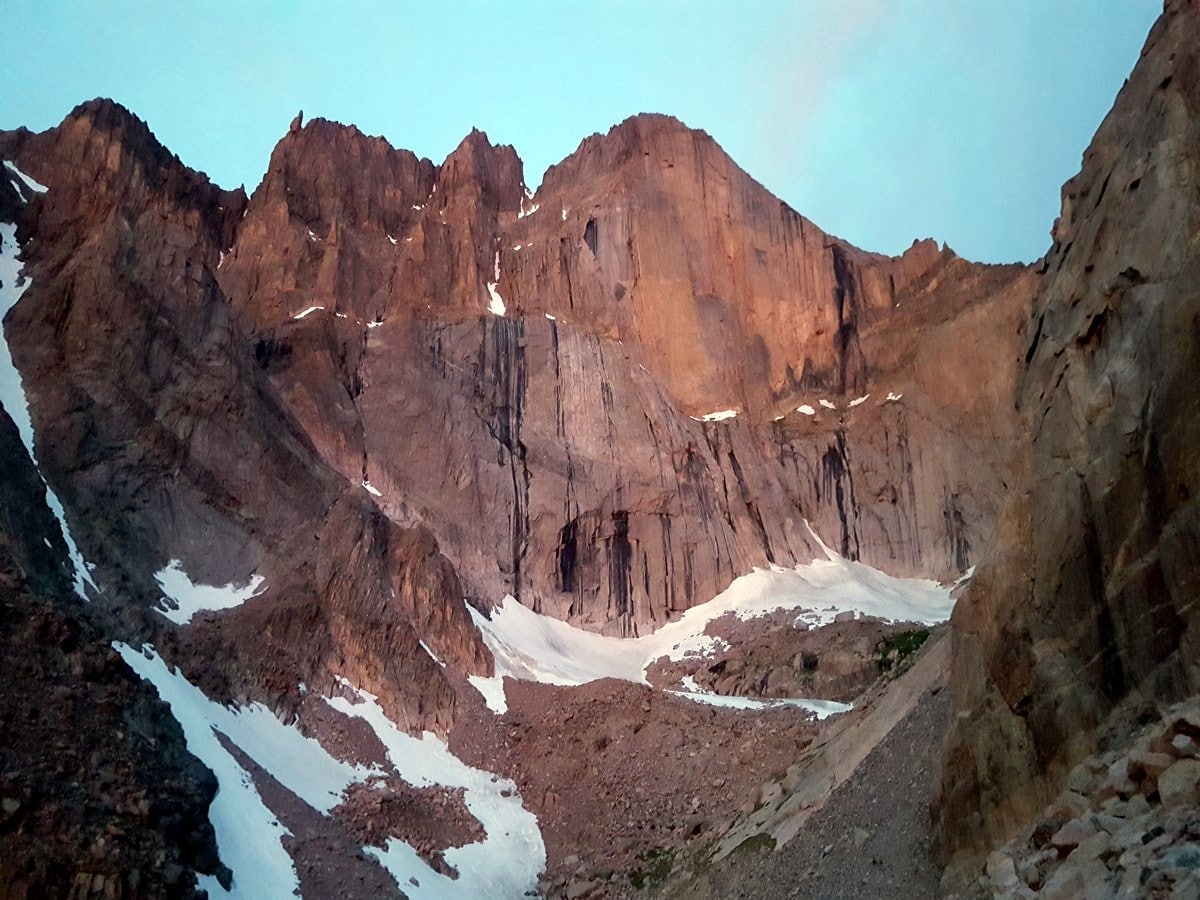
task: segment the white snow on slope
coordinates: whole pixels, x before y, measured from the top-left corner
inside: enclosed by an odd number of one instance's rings
[[[496,283],[487,283],[487,289],[489,294],[490,300],[488,307],[488,311],[493,314],[499,316],[505,316],[506,312],[506,306],[501,296],[496,288]]]
[[[264,804],[250,776],[219,741],[214,727],[229,726],[237,714],[211,701],[177,671],[171,671],[155,652],[149,657],[125,644],[114,642],[114,648],[138,675],[155,686],[161,699],[168,703],[184,734],[188,750],[212,770],[220,785],[209,810],[221,860],[233,873],[232,891],[226,892],[214,877],[198,875],[199,887],[208,891],[210,897],[256,898],[290,900],[299,889],[299,882],[291,858],[280,841],[290,833]]]
[[[827,558],[791,568],[757,569],[739,578],[713,600],[687,610],[682,617],[645,636],[634,638],[609,637],[578,629],[560,620],[537,614],[508,596],[492,612],[491,619],[468,607],[496,661],[494,677],[471,676],[470,681],[483,695],[492,711],[504,712],[503,676],[557,685],[576,685],[607,677],[646,684],[646,668],[664,655],[674,662],[689,657],[706,657],[725,643],[704,633],[709,623],[729,613],[744,621],[783,610],[796,612],[795,622],[813,627],[830,624],[843,612],[895,622],[913,622],[931,625],[948,619],[954,604],[949,589],[929,580],[895,578],[862,563],[846,560],[821,544]]]
[[[439,658],[435,652],[428,646],[424,640],[419,641],[421,647],[432,660],[438,665],[444,669],[446,666],[445,662]]]
[[[818,401],[820,406],[827,409],[834,410],[837,408],[835,404],[830,401],[826,399],[821,399]]]
[[[295,320],[303,319],[315,311],[325,310],[323,306],[310,306],[292,317]]]
[[[850,401],[849,406],[851,408],[856,407],[860,405],[868,400],[871,394],[867,394]]]
[[[487,290],[490,298],[490,302],[488,306],[488,311],[495,315],[502,316],[506,315],[506,306],[502,298],[497,289],[498,284],[500,280],[500,252],[496,251],[494,258],[493,275],[495,279],[491,282],[487,283]]]
[[[816,413],[815,409],[811,406],[807,404],[804,404],[796,408],[798,409],[796,411],[808,416],[814,416]]]
[[[444,743],[429,731],[419,740],[401,731],[388,720],[372,694],[357,689],[358,703],[339,697],[325,699],[333,709],[366,721],[386,748],[389,759],[404,780],[417,787],[436,785],[464,788],[464,805],[481,823],[486,833],[485,840],[445,850],[444,859],[460,873],[456,881],[431,869],[407,843],[391,837],[385,850],[367,846],[363,851],[375,857],[391,873],[404,893],[413,900],[441,900],[445,898],[517,898],[533,891],[546,861],[546,852],[536,817],[523,807],[514,782],[468,766],[452,755]]]
[[[765,699],[737,696],[729,696],[700,691],[672,691],[668,693],[710,706],[746,710],[756,710],[792,706],[799,707],[815,714],[817,719],[824,719],[832,715],[843,713],[852,709],[853,705],[828,700],[788,698],[769,698]]]
[[[23,202],[28,202],[29,198],[25,192],[43,194],[47,192],[48,188],[27,175],[18,168],[15,163],[5,160],[3,166],[10,174],[10,181],[20,196]]]
[[[710,422],[716,422],[731,419],[737,417],[737,411],[732,409],[727,409],[706,414],[700,417],[690,417],[697,421]]]
[[[381,497],[382,493],[369,482],[369,480],[364,479],[361,484],[362,487],[374,496]]]
[[[182,727],[189,751],[203,761],[218,778],[219,790],[209,810],[221,859],[233,872],[232,890],[227,894],[214,877],[199,877],[200,885],[213,897],[256,898],[292,898],[300,886],[291,858],[280,841],[290,833],[264,803],[249,773],[221,743],[222,736],[257,763],[285,788],[325,816],[341,802],[348,787],[387,772],[382,768],[348,764],[333,757],[316,740],[303,736],[295,726],[283,724],[261,703],[237,709],[213,702],[179,672],[169,668],[151,647],[142,652],[116,641],[113,646],[132,669],[156,689]],[[471,897],[518,897],[534,887],[547,858],[536,818],[524,809],[513,782],[465,765],[451,754],[444,743],[429,733],[419,740],[399,731],[384,715],[374,696],[344,683],[357,698],[324,698],[332,708],[366,721],[381,739],[399,776],[416,787],[440,785],[464,788],[464,802],[486,831],[485,840],[446,851],[445,860],[460,872],[456,881],[434,871],[406,844],[393,837],[385,850],[363,847],[386,867],[410,898]]]
[[[155,574],[155,578],[165,596],[157,609],[164,617],[179,625],[187,624],[197,612],[223,610],[237,607],[262,591],[263,575],[253,575],[245,586],[237,587],[232,584],[221,586],[211,586],[194,583],[183,569],[181,561],[173,558],[165,568]]]
[[[35,448],[34,431],[22,380],[13,360],[6,336],[0,343],[0,402],[16,426],[20,437],[34,465],[39,468]],[[19,285],[21,269],[15,224],[0,222],[0,333],[4,330],[2,324],[3,318],[18,301],[31,282],[27,279]],[[87,600],[85,585],[98,590],[89,572],[89,568],[74,540],[66,521],[65,512],[59,498],[42,477],[46,492],[46,502],[59,523],[74,572],[74,589],[82,599]],[[31,188],[40,192],[46,189],[30,180]],[[12,164],[6,162],[5,166],[24,178]]]
[[[889,391],[885,399],[885,402],[897,402],[903,397],[903,393],[899,394],[896,394],[890,391]]]

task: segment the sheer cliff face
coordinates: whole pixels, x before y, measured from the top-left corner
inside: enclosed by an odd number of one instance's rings
[[[1033,273],[1020,267],[975,267],[926,240],[895,260],[862,252],[819,231],[742,172],[708,136],[663,116],[639,116],[585,142],[529,195],[515,153],[473,132],[439,168],[351,129],[319,120],[293,129],[281,142],[216,275],[260,367],[322,455],[353,484],[367,480],[391,519],[430,528],[458,568],[468,593],[484,606],[511,592],[532,607],[596,628],[634,634],[712,596],[752,565],[808,559],[819,552],[804,521],[842,552],[900,572],[948,574],[969,566],[985,540],[1001,489],[993,476],[1011,432],[1010,399],[1018,354],[1014,328],[1032,293]],[[692,418],[732,408],[737,418],[706,424]],[[936,355],[915,352],[932,340],[942,348]],[[980,365],[991,373],[981,393]]]
[[[1200,199],[1200,63],[1195,44],[1200,12],[1193,2],[1170,3],[1149,37],[1141,59],[1089,148],[1080,173],[1063,188],[1063,206],[1034,310],[1024,326],[1024,363],[1020,376],[1021,423],[1033,442],[1024,456],[1019,489],[1004,511],[994,553],[955,612],[955,723],[948,741],[938,827],[944,850],[968,849],[1003,833],[1039,809],[1065,770],[1155,704],[1200,692],[1200,625],[1195,596],[1200,556],[1200,510],[1196,496],[1200,459],[1196,376],[1200,369]]]
[[[473,131],[440,167],[340,124],[297,121],[276,148],[266,178],[251,198],[218,189],[159,145],[142,122],[110,101],[90,102],[49,132],[0,134],[0,152],[50,189],[29,197],[0,195],[0,210],[16,222],[30,286],[4,324],[28,396],[44,474],[60,496],[123,637],[150,639],[175,660],[222,658],[221,668],[197,666],[209,694],[296,705],[299,681],[317,687],[340,674],[385,699],[405,726],[447,729],[456,709],[450,677],[420,646],[421,640],[457,674],[489,671],[490,662],[462,598],[485,607],[511,592],[535,608],[610,633],[638,634],[713,596],[754,565],[806,561],[822,553],[810,527],[838,551],[898,573],[954,574],[971,565],[987,540],[1004,488],[998,477],[1015,421],[1009,410],[1018,356],[1016,324],[1026,313],[1036,276],[1026,268],[974,266],[926,240],[896,259],[865,253],[823,233],[748,178],[708,137],[664,116],[641,116],[587,140],[530,196],[516,154]],[[252,572],[263,576],[268,590],[238,609],[175,630],[146,610],[161,594],[153,576],[174,559],[201,584],[244,583]],[[737,417],[701,422],[722,409]]]

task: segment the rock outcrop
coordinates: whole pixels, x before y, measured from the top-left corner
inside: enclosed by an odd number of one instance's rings
[[[1089,756],[1070,771],[1063,791],[1026,835],[989,855],[977,887],[992,897],[1039,897],[1187,896],[1200,890],[1200,825],[1195,816],[1200,802],[1200,749],[1195,740],[1200,734],[1200,702],[1194,699],[1142,731],[1130,747],[1106,753],[1103,757]]]
[[[325,686],[341,675],[385,698],[391,713],[407,727],[446,729],[453,717],[454,690],[419,641],[466,673],[490,671],[490,663],[463,603],[454,571],[427,532],[403,528],[385,518],[367,493],[330,470],[273,392],[215,277],[247,203],[242,193],[221,191],[166,152],[140,120],[110,101],[96,101],[80,106],[57,128],[37,136],[19,131],[0,136],[0,153],[49,188],[15,209],[28,287],[5,320],[5,334],[29,402],[42,474],[61,498],[77,541],[91,563],[100,592],[92,599],[112,617],[112,637],[154,641],[175,660],[222,658],[220,670],[199,665],[211,693],[227,699],[256,696],[283,707],[299,702],[298,682]],[[267,587],[243,608],[180,630],[148,610],[163,594],[154,577],[175,559],[195,584],[243,583],[256,571]]]
[[[1073,764],[1118,738],[1162,705],[1200,692],[1200,620],[1196,604],[1200,535],[1197,373],[1200,369],[1200,258],[1195,250],[1200,229],[1197,158],[1200,153],[1200,60],[1195,43],[1200,11],[1193,2],[1169,2],[1132,74],[1084,156],[1082,171],[1063,188],[1063,205],[1034,309],[1024,328],[1024,358],[1018,395],[1022,427],[1030,440],[990,558],[955,611],[954,721],[947,745],[936,829],[945,853],[980,850],[1037,813]]]
[[[534,608],[592,628],[634,635],[714,595],[753,565],[806,561],[819,553],[805,520],[841,552],[903,573],[963,571],[985,542],[1002,492],[992,476],[1012,427],[1006,408],[1019,351],[1015,329],[1032,292],[1034,275],[1022,267],[973,266],[927,240],[896,259],[861,252],[815,228],[742,172],[709,137],[665,116],[639,116],[589,140],[547,175],[536,196],[525,190],[516,154],[473,131],[440,167],[333,122],[314,120],[283,138],[216,275],[264,373],[322,456],[352,484],[369,483],[392,520],[429,527],[449,552],[473,601],[485,609],[508,592]],[[973,373],[983,364],[992,374],[982,392]],[[946,348],[941,355],[916,354],[932,341]],[[726,408],[737,417],[697,421]]]

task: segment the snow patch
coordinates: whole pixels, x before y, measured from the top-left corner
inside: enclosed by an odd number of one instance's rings
[[[867,394],[850,401],[849,406],[851,408],[856,407],[860,405],[868,400],[871,394]]]
[[[232,890],[228,892],[211,876],[197,876],[200,888],[208,891],[210,897],[269,898],[292,898],[299,890],[299,881],[290,856],[282,845],[282,839],[291,834],[263,802],[250,776],[218,740],[215,722],[219,720],[226,724],[236,714],[212,702],[177,671],[170,671],[156,653],[138,652],[128,645],[115,641],[113,646],[134,672],[153,685],[182,728],[188,751],[201,760],[217,776],[219,787],[209,811],[221,860],[233,873]]]
[[[377,328],[379,327],[384,323],[381,321],[374,321],[366,323],[368,328]]]
[[[363,479],[361,486],[371,494],[377,497],[381,497],[382,493],[372,485],[367,479]]]
[[[503,299],[496,288],[496,283],[489,282],[487,285],[490,301],[487,308],[490,313],[499,316],[505,316],[506,312],[506,307]]]
[[[260,575],[252,575],[245,586],[239,588],[231,583],[221,586],[211,586],[194,583],[183,569],[180,559],[172,559],[165,568],[156,573],[154,577],[165,596],[156,608],[164,617],[179,625],[187,624],[197,612],[226,610],[240,606],[249,599],[262,593],[264,578]]]
[[[74,588],[80,599],[88,600],[85,585],[99,591],[89,572],[90,567],[76,545],[66,520],[65,511],[59,499],[41,474],[35,450],[35,437],[27,399],[20,374],[16,367],[6,338],[0,342],[0,401],[16,426],[20,437],[45,486],[47,504],[58,521],[67,549],[74,573]],[[3,332],[3,318],[18,301],[31,282],[28,278],[21,282],[22,265],[18,257],[20,249],[16,239],[16,224],[0,222],[0,332]],[[46,190],[31,180],[31,189],[39,192]],[[6,163],[7,167],[20,174],[12,164]]]
[[[809,416],[814,416],[816,412],[812,405],[804,404],[796,408],[797,412]]]
[[[498,316],[504,316],[506,313],[506,306],[502,298],[497,289],[498,284],[500,280],[500,252],[498,249],[494,254],[493,276],[494,281],[487,283],[487,289],[490,299],[487,309],[491,313]]]
[[[727,589],[707,603],[688,609],[678,620],[667,623],[653,633],[636,638],[617,638],[584,631],[552,617],[539,615],[508,596],[492,610],[490,619],[468,607],[496,663],[493,678],[470,677],[492,711],[505,712],[503,677],[560,685],[577,685],[607,677],[647,684],[646,669],[663,656],[673,661],[708,656],[729,646],[720,638],[704,634],[709,623],[731,613],[741,620],[760,618],[780,610],[798,613],[795,620],[813,627],[830,624],[842,613],[876,617],[891,622],[910,622],[932,625],[948,619],[954,605],[949,589],[932,580],[895,578],[864,564],[840,557],[817,539],[827,558],[789,568],[756,569],[736,579]]]
[[[310,306],[301,312],[291,317],[295,320],[303,319],[312,313],[316,311],[324,310],[325,306]]]
[[[798,707],[813,713],[817,719],[824,719],[832,715],[844,713],[853,709],[853,705],[828,700],[791,698],[763,699],[747,697],[721,695],[707,692],[686,690],[667,692],[695,702],[712,706],[744,710],[758,710],[791,706]]]
[[[735,418],[737,415],[737,411],[732,409],[727,409],[706,414],[699,417],[690,417],[697,421],[710,422],[717,422]]]
[[[568,211],[566,208],[561,209],[561,220],[566,222]]]
[[[3,164],[10,174],[10,181],[20,196],[22,202],[28,202],[29,198],[26,194],[26,190],[33,194],[43,194],[47,192],[48,188],[24,173],[11,161],[6,160]]]
[[[307,235],[311,241],[318,241],[320,240],[311,229],[307,229]]]
[[[424,206],[424,204],[413,204],[412,207],[413,210],[418,211],[423,210]]]
[[[520,209],[518,213],[518,219],[524,218],[532,215],[540,209],[540,204],[532,204],[527,210],[525,207],[525,200],[522,198]]]
[[[423,639],[419,641],[421,647],[434,662],[443,668],[447,665],[434,652]]]
[[[468,766],[451,754],[445,743],[428,731],[419,739],[400,731],[386,716],[373,695],[342,682],[357,695],[357,703],[341,697],[326,698],[326,702],[341,713],[364,720],[384,745],[390,761],[403,779],[416,787],[443,785],[464,790],[464,805],[485,829],[485,840],[445,850],[444,860],[458,871],[459,877],[454,880],[431,869],[409,844],[392,836],[384,849],[366,846],[364,852],[376,858],[391,874],[405,894],[414,900],[441,898],[520,897],[535,891],[538,877],[545,866],[546,852],[536,817],[523,806],[514,782]]]
[[[218,271],[222,267],[224,262],[226,258],[226,253],[223,251],[219,251],[219,259],[217,267]]]
[[[826,399],[821,399],[818,401],[820,406],[826,409],[834,410],[838,407],[830,401]]]
[[[897,402],[903,397],[903,393],[897,394],[889,391],[885,399],[885,402]]]
[[[298,882],[291,859],[279,841],[290,833],[263,802],[249,774],[217,739],[221,734],[303,802],[325,816],[342,801],[346,788],[382,772],[376,767],[357,766],[334,758],[315,739],[302,735],[295,726],[282,723],[268,708],[258,703],[236,709],[213,702],[176,670],[171,670],[153,650],[138,651],[117,641],[113,646],[132,669],[155,688],[182,727],[189,751],[202,760],[217,776],[220,788],[209,810],[221,858],[233,873],[232,891],[227,894],[213,878],[200,877],[211,896],[291,898]],[[301,682],[301,693],[307,693],[307,687]]]
[[[552,321],[556,321],[556,317],[553,315],[549,313],[544,313],[546,319]]]
[[[392,245],[396,245],[398,243],[395,237],[388,233],[387,239]]]

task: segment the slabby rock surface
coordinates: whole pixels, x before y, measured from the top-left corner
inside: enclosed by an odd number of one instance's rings
[[[1200,368],[1200,287],[1198,159],[1200,152],[1200,59],[1195,44],[1200,12],[1193,2],[1169,2],[1127,83],[1084,156],[1082,171],[1063,188],[1063,207],[1032,314],[1024,326],[1024,354],[1018,394],[1022,426],[1031,443],[1000,521],[994,553],[954,612],[956,659],[953,678],[955,716],[946,748],[936,826],[940,847],[948,854],[976,850],[1005,837],[1045,805],[1054,787],[1077,762],[1129,732],[1137,717],[1200,690],[1200,617],[1196,603],[1200,549],[1200,421],[1195,378]]]

